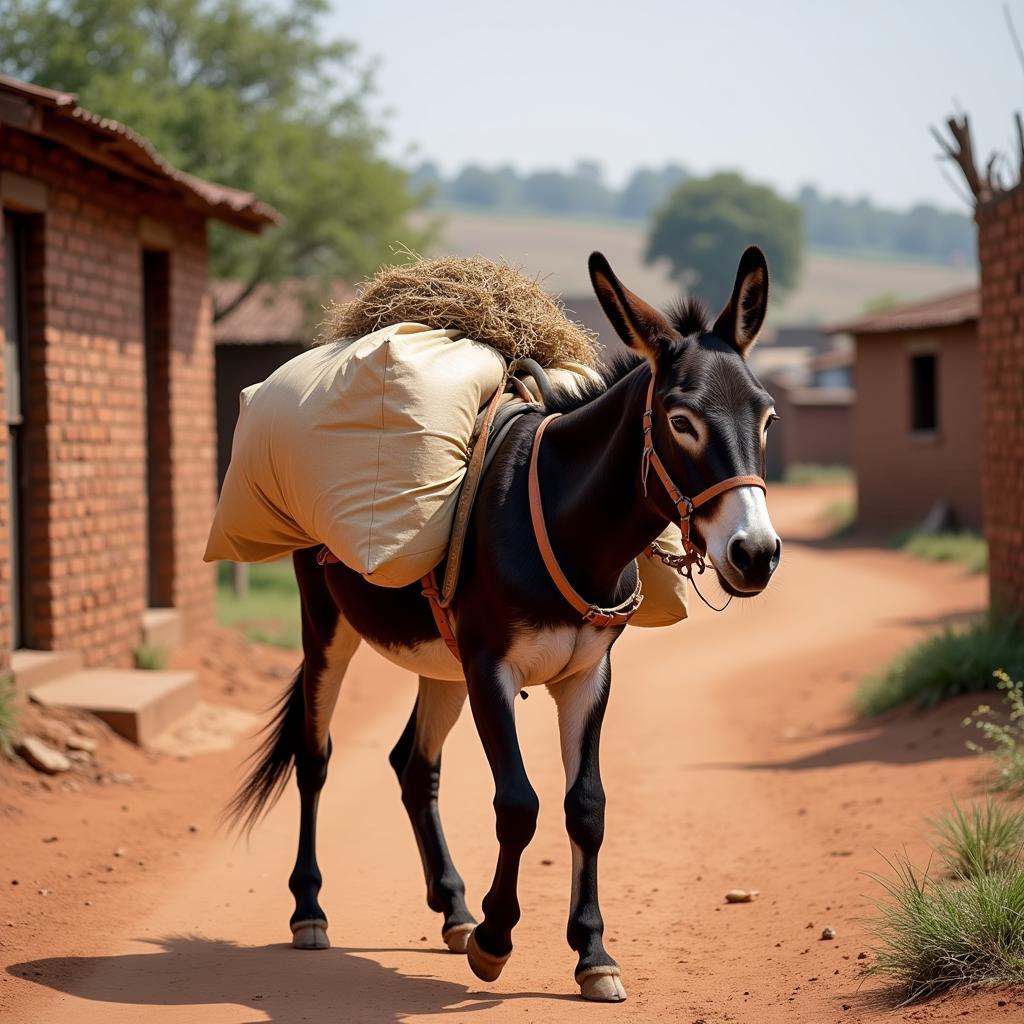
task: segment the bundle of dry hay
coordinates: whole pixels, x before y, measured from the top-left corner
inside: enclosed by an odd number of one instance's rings
[[[456,329],[468,337],[492,346],[510,359],[529,357],[548,367],[569,361],[595,366],[599,360],[596,336],[582,325],[569,319],[561,302],[549,295],[537,282],[506,263],[480,258],[443,257],[430,259],[418,258],[402,266],[383,268],[359,287],[357,299],[330,307],[322,332],[323,340],[360,337],[394,323],[409,321],[440,329]]]

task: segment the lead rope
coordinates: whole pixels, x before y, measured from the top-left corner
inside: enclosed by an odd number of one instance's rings
[[[674,555],[662,548],[656,542],[652,542],[649,546],[648,550],[651,556],[659,558],[664,564],[673,569],[680,575],[686,578],[701,601],[711,610],[717,612],[724,612],[731,603],[734,595],[728,595],[725,604],[718,608],[712,604],[704,597],[696,583],[693,570],[696,564],[697,570],[697,575],[702,575],[706,568],[706,561],[699,552],[695,552],[696,557]]]

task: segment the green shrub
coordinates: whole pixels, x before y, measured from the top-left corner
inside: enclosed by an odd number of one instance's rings
[[[1019,984],[1024,982],[1024,871],[1018,866],[951,880],[937,880],[916,870],[904,857],[893,864],[895,877],[874,876],[889,898],[875,901],[881,917],[873,929],[880,944],[875,950],[875,961],[868,973],[890,978],[907,1004],[955,987],[971,987],[988,984]]]
[[[980,874],[991,873],[1021,865],[1021,856],[1024,851],[1024,809],[1016,809],[987,797],[984,802],[974,804],[967,812],[954,802],[953,810],[932,823],[940,840],[939,852],[950,871],[961,877],[973,877]]]
[[[957,562],[963,565],[972,573],[980,573],[986,571],[988,562],[987,545],[983,537],[969,532],[952,532],[933,534],[916,531],[910,531],[896,536],[896,546],[908,553],[924,560],[935,562]]]
[[[7,757],[12,757],[17,725],[17,713],[15,692],[11,672],[0,673],[0,754]]]
[[[898,657],[882,672],[868,677],[861,684],[854,698],[855,708],[863,715],[877,714],[903,704],[911,704],[918,708],[930,707],[957,695],[980,692],[993,688],[993,672],[1003,668],[1016,677],[1024,676],[1024,636],[1012,625],[982,619],[964,627],[946,629],[923,640]]]
[[[966,746],[978,753],[991,756],[995,760],[997,771],[996,788],[1011,789],[1024,794],[1024,683],[1013,680],[1004,670],[998,670],[993,673],[996,680],[996,686],[1005,693],[1004,702],[1007,707],[1007,720],[1001,721],[995,720],[995,711],[988,705],[981,705],[963,721],[965,726],[974,725],[991,745],[987,748],[970,740]]]
[[[168,661],[168,651],[163,647],[143,643],[137,646],[134,651],[134,656],[136,667],[143,670],[160,670],[165,669]]]

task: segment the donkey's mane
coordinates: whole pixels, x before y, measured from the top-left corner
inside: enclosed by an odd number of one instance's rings
[[[564,414],[575,410],[598,398],[645,361],[643,357],[629,350],[623,350],[616,353],[606,362],[596,367],[597,378],[585,377],[570,385],[555,386],[552,395],[544,404],[546,412]]]
[[[667,311],[670,320],[675,328],[684,339],[697,334],[706,334],[711,328],[709,311],[703,300],[696,296],[685,296],[678,299]]]

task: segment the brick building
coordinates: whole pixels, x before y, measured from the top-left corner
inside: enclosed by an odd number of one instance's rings
[[[991,599],[994,609],[1024,616],[1024,185],[979,205],[976,215],[979,232],[979,256],[981,268],[981,315],[979,332],[982,378],[982,420],[983,434],[982,475],[986,513],[985,530],[988,543]]]
[[[6,431],[0,449],[0,669],[18,668],[12,648],[75,653],[87,665],[128,665],[157,608],[187,635],[199,633],[213,619],[214,577],[201,558],[215,499],[215,442],[211,310],[208,292],[206,227],[210,217],[254,233],[278,218],[254,196],[193,178],[167,165],[146,141],[126,127],[83,110],[73,97],[0,76],[0,202],[3,208],[3,257],[0,264],[4,357],[0,364],[0,407],[6,410]]]
[[[957,527],[982,530],[982,439],[981,432],[982,374],[978,340],[979,289],[973,288],[944,296],[897,307],[832,328],[833,332],[851,333],[855,342],[854,370],[853,459],[858,491],[858,524],[868,529],[894,530],[920,523],[937,502],[948,502]]]

